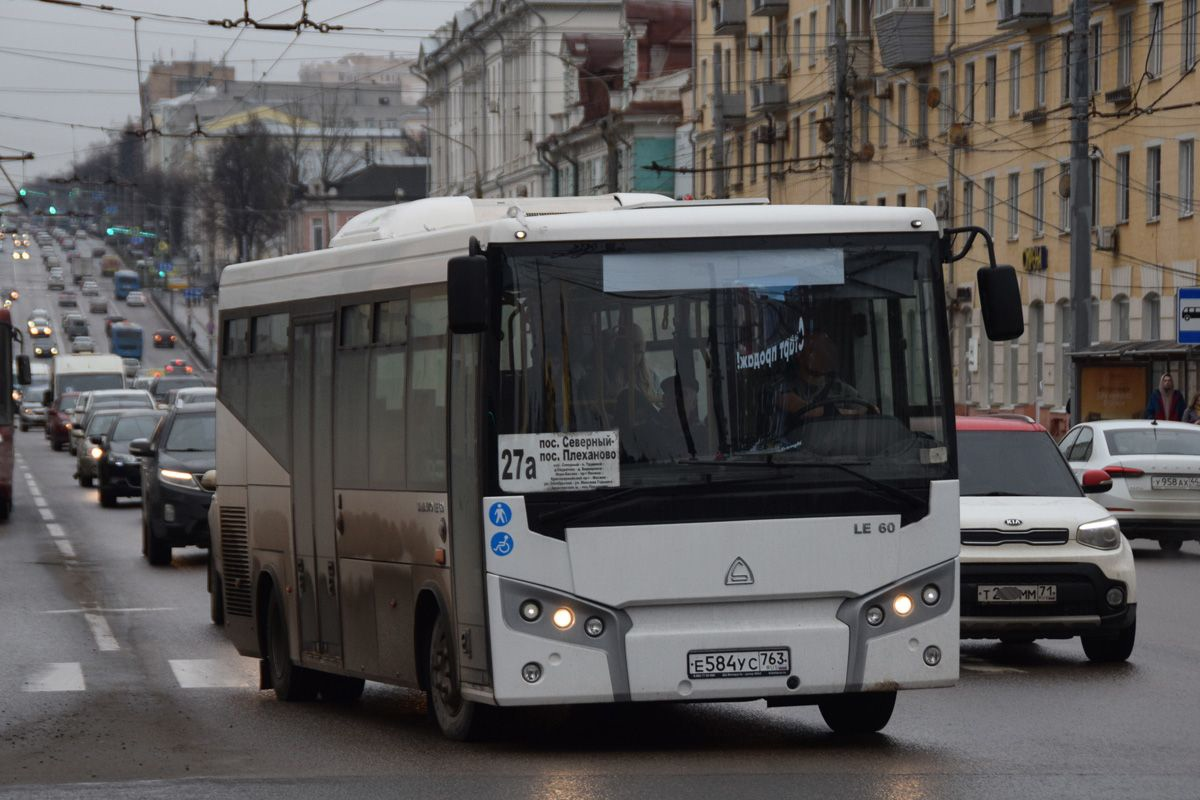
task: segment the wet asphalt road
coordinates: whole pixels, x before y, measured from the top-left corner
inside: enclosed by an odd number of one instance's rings
[[[1139,640],[1130,664],[1091,666],[1076,640],[1009,648],[987,642],[965,642],[963,681],[955,688],[902,694],[886,734],[855,740],[831,736],[814,708],[767,709],[763,703],[602,708],[514,714],[494,740],[472,746],[445,742],[426,719],[423,697],[372,683],[358,705],[282,704],[256,689],[256,664],[237,655],[208,619],[204,551],[179,549],[170,568],[152,569],[139,557],[139,507],[128,500],[117,510],[100,509],[95,491],[73,485],[68,456],[51,452],[38,431],[18,435],[17,498],[13,518],[0,532],[0,797],[316,797],[679,798],[805,797],[887,798],[959,797],[1200,798],[1200,746],[1194,733],[1200,718],[1200,548],[1188,543],[1179,557],[1164,557],[1151,546],[1138,545]]]

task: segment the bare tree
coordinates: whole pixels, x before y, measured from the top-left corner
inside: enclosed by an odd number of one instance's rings
[[[352,148],[353,130],[348,120],[344,118],[344,110],[340,98],[340,92],[336,89],[320,92],[319,109],[318,151],[319,179],[326,185],[336,182],[366,160]]]
[[[220,221],[222,229],[236,244],[239,261],[252,260],[262,244],[282,231],[286,221],[285,212],[290,192],[288,150],[279,138],[271,135],[260,121],[255,119],[245,126],[236,127],[215,153],[211,171],[213,190],[220,204]]]

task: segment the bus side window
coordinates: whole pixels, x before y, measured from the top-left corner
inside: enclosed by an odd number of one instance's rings
[[[407,357],[406,349],[408,303],[405,298],[374,304],[374,343],[370,353],[370,381],[368,407],[370,438],[367,444],[371,488],[403,489],[406,484],[406,448],[408,444],[405,428]]]
[[[441,490],[445,488],[446,474],[445,434],[446,430],[447,306],[444,289],[417,289],[412,292],[409,354],[411,359],[408,419],[407,475],[410,488]]]

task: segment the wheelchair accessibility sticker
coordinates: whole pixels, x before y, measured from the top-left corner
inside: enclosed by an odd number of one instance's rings
[[[513,550],[514,546],[514,539],[506,532],[502,531],[494,534],[491,539],[490,544],[491,549],[494,554],[500,557],[508,556]]]

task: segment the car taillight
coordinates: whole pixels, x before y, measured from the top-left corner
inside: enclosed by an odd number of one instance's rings
[[[1114,466],[1103,467],[1103,471],[1113,478],[1132,478],[1144,476],[1144,470],[1132,467]]]

